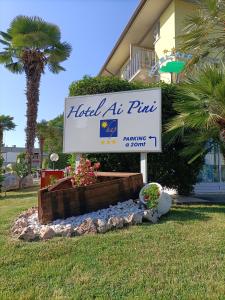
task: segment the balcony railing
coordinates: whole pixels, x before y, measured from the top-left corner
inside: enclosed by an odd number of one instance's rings
[[[144,70],[150,71],[151,67],[154,65],[155,61],[155,54],[153,50],[150,50],[142,48],[136,48],[136,50],[129,61],[125,64],[121,71],[121,78],[130,81],[139,71]]]

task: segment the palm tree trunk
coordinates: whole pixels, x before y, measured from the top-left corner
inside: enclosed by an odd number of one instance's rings
[[[31,67],[26,69],[28,69],[26,73],[26,85],[27,107],[27,114],[26,112],[27,120],[27,124],[25,132],[26,132],[26,147],[27,151],[28,169],[29,173],[31,173],[32,161],[32,157],[33,153],[36,134],[36,125],[38,108],[39,96],[39,90],[41,74],[40,70],[37,68],[33,68],[32,64]]]
[[[44,137],[41,136],[39,140],[40,155],[40,169],[42,169],[43,156],[44,148]]]

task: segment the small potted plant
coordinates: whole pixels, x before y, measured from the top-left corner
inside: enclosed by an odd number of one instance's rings
[[[162,189],[161,185],[160,185],[157,183],[150,183],[142,188],[140,192],[140,200],[148,209],[152,209],[157,208],[159,201]]]

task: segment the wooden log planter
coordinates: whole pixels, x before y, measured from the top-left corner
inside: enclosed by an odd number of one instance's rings
[[[71,182],[71,177],[60,180],[55,184],[47,188],[40,189],[38,195],[38,216],[40,224],[46,224],[57,219],[62,219],[83,214],[105,208],[107,208],[111,205],[115,205],[116,203],[138,198],[140,190],[143,186],[143,181],[142,174],[138,173],[127,173],[105,172],[98,172],[97,177],[97,183],[88,186],[73,188]]]

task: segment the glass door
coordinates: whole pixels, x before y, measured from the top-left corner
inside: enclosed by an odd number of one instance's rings
[[[225,172],[224,159],[221,153],[220,152],[219,146],[218,144],[214,144],[210,152],[207,153],[205,157],[205,163],[202,168],[198,177],[198,183],[218,183],[222,181],[225,181]]]

